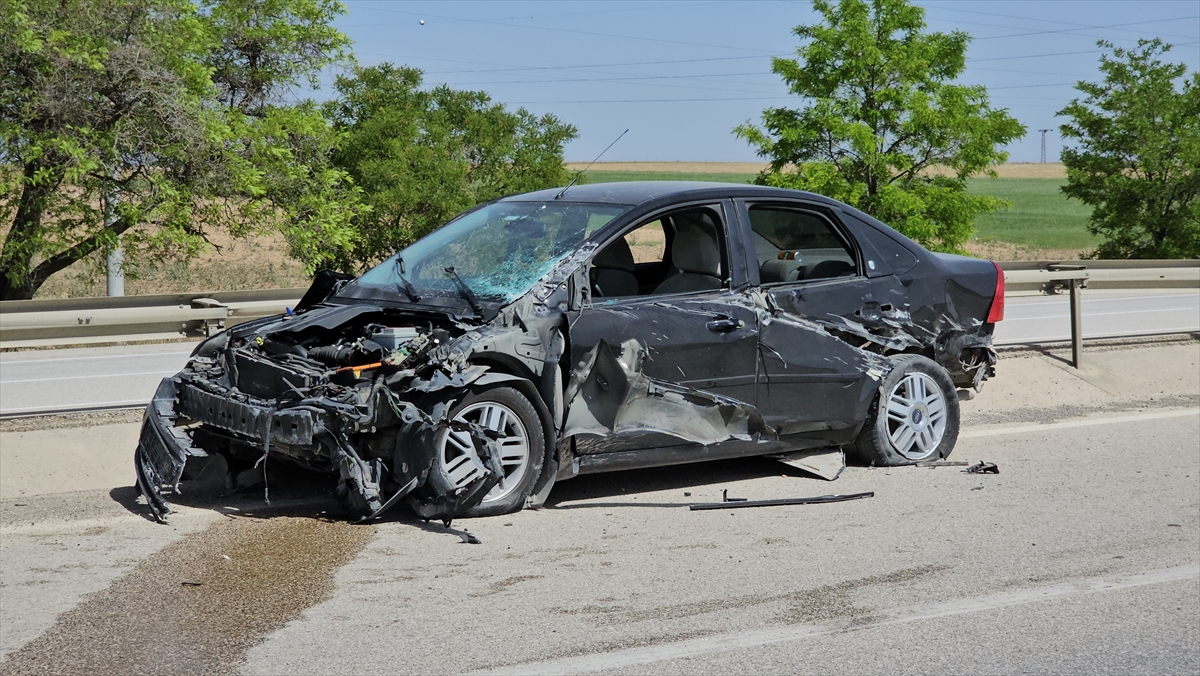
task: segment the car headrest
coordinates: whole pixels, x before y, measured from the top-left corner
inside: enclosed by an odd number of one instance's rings
[[[599,268],[623,270],[632,272],[635,267],[633,255],[626,240],[622,237],[614,241],[593,258],[593,265]]]
[[[804,266],[803,260],[787,259],[769,259],[760,267],[760,283],[774,283],[799,280]]]
[[[696,209],[674,214],[672,217],[678,229],[682,230],[690,227],[701,231],[708,234],[711,238],[715,240],[717,236],[717,230],[713,220],[706,209]]]
[[[810,270],[805,273],[805,280],[828,278],[832,278],[855,273],[854,265],[848,262],[840,260],[824,260],[817,264]]]
[[[714,236],[697,227],[687,226],[677,232],[672,243],[672,261],[675,267],[684,272],[704,274],[716,277],[720,277],[720,249]]]

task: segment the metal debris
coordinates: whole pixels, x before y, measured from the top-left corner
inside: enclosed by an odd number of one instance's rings
[[[985,462],[982,461],[974,465],[969,466],[965,471],[968,473],[977,474],[999,474],[999,470],[997,465],[993,463]]]
[[[787,465],[814,475],[828,481],[836,480],[845,468],[845,453],[839,449],[818,449],[807,451],[799,451],[771,457]]]
[[[868,492],[839,495],[831,495],[803,498],[792,498],[761,500],[748,500],[736,501],[732,500],[718,503],[698,503],[689,505],[689,510],[694,511],[756,507],[791,505],[818,504],[856,500],[875,496],[874,491]]]

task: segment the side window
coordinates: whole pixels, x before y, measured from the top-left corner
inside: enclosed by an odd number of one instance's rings
[[[776,206],[752,205],[749,209],[749,217],[754,236],[756,253],[760,267],[760,279],[763,284],[824,279],[855,275],[857,271],[853,253],[826,218],[813,212]]]
[[[625,235],[625,239],[631,250],[635,264],[640,263],[661,263],[665,260],[666,248],[665,232],[661,220],[655,220],[641,226]]]
[[[724,242],[724,225],[719,211],[711,207],[701,206],[681,209],[642,223],[610,243],[593,258],[591,272],[594,297],[614,297],[660,295],[722,289],[728,285],[728,268]]]

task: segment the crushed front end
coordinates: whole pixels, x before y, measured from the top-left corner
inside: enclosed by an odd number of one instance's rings
[[[460,345],[467,326],[444,316],[417,317],[367,305],[334,305],[238,326],[199,345],[183,372],[163,380],[146,410],[135,458],[138,485],[156,518],[162,520],[170,512],[165,496],[178,490],[190,459],[217,455],[224,456],[232,485],[238,473],[276,458],[337,477],[335,494],[349,514],[368,519],[404,498],[424,518],[448,519],[479,502],[502,477],[497,446],[483,428],[447,417],[457,393],[488,369],[467,363]],[[475,466],[451,492],[436,494],[423,489],[434,459],[432,437],[445,427],[455,429],[475,444]]]

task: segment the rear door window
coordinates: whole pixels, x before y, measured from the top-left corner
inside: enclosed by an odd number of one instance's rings
[[[760,281],[764,284],[819,280],[858,275],[854,253],[832,223],[824,216],[812,211],[775,205],[750,205],[748,211],[760,272]]]

